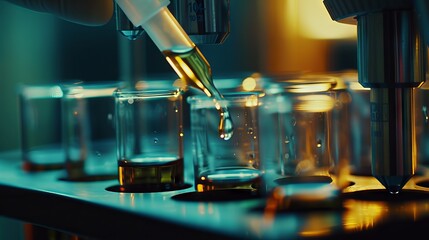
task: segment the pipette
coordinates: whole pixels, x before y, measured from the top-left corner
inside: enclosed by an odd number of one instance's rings
[[[131,22],[136,26],[142,26],[143,28],[158,48],[165,56],[169,63],[181,79],[185,80],[186,84],[202,91],[209,97],[213,99],[215,106],[219,112],[220,117],[220,121],[218,129],[220,137],[226,140],[232,138],[233,126],[231,116],[226,106],[222,102],[223,96],[217,89],[213,83],[211,67],[206,59],[198,48],[186,33],[167,7],[170,2],[169,0],[116,0],[116,2]]]

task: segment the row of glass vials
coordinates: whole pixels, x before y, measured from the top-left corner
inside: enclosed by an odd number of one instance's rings
[[[329,184],[339,191],[348,184],[347,179],[348,174],[371,176],[371,166],[369,91],[359,85],[355,72],[345,73],[304,74],[298,73],[271,75],[254,73],[239,77],[214,79],[214,84],[225,97],[219,104],[228,107],[232,120],[233,134],[227,139],[220,137],[221,117],[214,101],[198,92],[186,91],[174,83],[176,79],[152,79],[141,81],[130,87],[120,82],[63,82],[59,84],[39,85],[22,85],[19,92],[23,169],[29,171],[64,169],[61,179],[71,181],[118,180],[118,185],[124,191],[157,191],[178,189],[190,183],[198,193],[216,190],[246,189],[258,195],[265,195],[279,186],[300,183],[318,183]],[[427,141],[427,115],[423,87],[416,94],[417,111],[416,124],[420,166],[424,165],[424,147],[419,147]]]

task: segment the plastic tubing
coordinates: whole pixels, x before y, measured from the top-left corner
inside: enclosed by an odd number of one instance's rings
[[[142,26],[152,40],[161,52],[168,50],[179,53],[188,51],[196,46],[194,43],[174,17],[167,7],[170,2],[169,0],[115,0],[118,5],[123,11],[130,21],[136,26]]]

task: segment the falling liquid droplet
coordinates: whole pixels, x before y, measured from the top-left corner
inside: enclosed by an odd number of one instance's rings
[[[157,144],[159,140],[158,138],[154,138],[154,143]]]
[[[316,144],[317,148],[321,148],[322,146],[322,142],[319,138],[319,140],[317,140],[317,146]]]
[[[131,104],[135,103],[134,102],[134,100],[132,99],[128,99],[128,103]]]
[[[251,135],[253,134],[253,128],[249,128],[247,132],[250,136]]]
[[[227,140],[231,139],[233,134],[233,123],[231,118],[229,114],[229,112],[224,112],[221,115],[219,126],[219,130],[218,128],[220,138]]]

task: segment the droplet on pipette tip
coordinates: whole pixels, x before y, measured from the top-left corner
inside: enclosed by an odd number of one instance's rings
[[[162,52],[166,57],[168,63],[172,66],[176,73],[184,79],[187,85],[197,88],[203,92],[214,101],[214,105],[219,112],[220,118],[218,129],[219,133],[219,137],[225,140],[229,140],[232,136],[233,132],[233,123],[229,113],[226,107],[219,104],[219,101],[223,99],[217,88],[214,85],[212,79],[210,66],[205,58],[197,47],[194,47],[186,52],[181,51],[176,53],[173,48]]]

